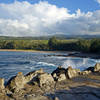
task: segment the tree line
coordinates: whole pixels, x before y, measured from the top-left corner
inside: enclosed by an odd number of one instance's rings
[[[100,53],[100,39],[79,39],[63,40],[58,39],[55,37],[53,37],[48,40],[0,40],[0,49],[20,49],[35,50],[48,50],[57,51],[55,50],[60,51],[78,51],[82,52],[95,53]]]

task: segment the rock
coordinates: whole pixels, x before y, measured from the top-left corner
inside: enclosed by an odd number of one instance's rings
[[[53,76],[52,78],[51,74],[45,73],[38,75],[39,86],[44,88],[44,86],[46,90],[47,88],[47,90],[51,87],[53,87],[55,82],[54,81]]]
[[[59,100],[59,98],[57,97],[55,97],[54,100]]]
[[[100,63],[97,63],[94,68],[94,72],[97,72],[98,71],[99,73],[100,69]]]
[[[65,74],[60,74],[58,78],[58,81],[62,81],[67,79],[66,78]]]
[[[22,72],[20,72],[14,77],[13,77],[8,81],[7,86],[10,90],[15,91],[17,91],[23,88],[24,88],[25,80],[25,78]]]
[[[48,97],[44,96],[40,96],[42,95],[36,97],[32,96],[28,96],[27,95],[26,100],[50,100]]]
[[[70,65],[67,69],[66,73],[66,77],[68,77],[70,79],[79,75],[80,71],[79,69],[73,69]]]
[[[4,94],[0,94],[0,100],[15,100],[11,98]]]
[[[4,83],[4,79],[2,78],[0,78],[0,90],[1,90],[5,88]]]
[[[90,69],[89,71],[87,70],[88,71],[84,71],[80,72],[80,75],[87,75],[91,73]]]
[[[94,67],[88,67],[88,68],[83,71],[89,71],[94,72]]]
[[[61,66],[59,67],[50,74],[54,75],[56,72],[57,77],[58,76],[61,74],[65,74],[66,70],[67,69],[63,68]]]
[[[63,77],[66,72],[66,69],[61,67],[62,66],[59,67],[50,74],[53,76],[53,77],[56,82],[58,79],[59,78],[63,75]]]
[[[29,81],[34,81],[37,75],[40,74],[44,73],[43,69],[40,69],[40,70],[29,72],[29,73],[25,75],[25,79],[26,83],[31,82]]]

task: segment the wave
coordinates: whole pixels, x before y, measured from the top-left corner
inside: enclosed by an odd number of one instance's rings
[[[71,58],[68,58],[63,64],[62,66],[65,68],[68,68],[68,66],[72,66],[72,68],[76,68],[82,70],[86,69],[87,68],[95,65],[98,61],[93,59],[85,58],[73,58],[75,59]]]
[[[37,65],[44,66],[55,66],[53,67],[57,66],[51,63],[42,62],[38,62]]]

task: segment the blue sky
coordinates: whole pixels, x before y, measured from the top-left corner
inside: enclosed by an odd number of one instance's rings
[[[40,1],[47,1],[51,4],[57,5],[59,7],[64,7],[69,9],[71,13],[72,11],[72,13],[75,12],[78,8],[82,9],[80,10],[85,12],[90,11],[94,11],[100,9],[100,5],[95,1],[97,0],[16,0],[17,1],[21,1],[19,2],[26,1],[27,1],[33,4],[36,3],[38,3]],[[15,0],[0,0],[0,3],[11,3],[15,1]]]
[[[0,35],[3,36],[37,36],[61,34],[70,35],[100,35],[100,0],[40,0],[0,0]]]

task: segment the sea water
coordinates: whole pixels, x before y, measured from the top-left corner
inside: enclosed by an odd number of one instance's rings
[[[64,57],[68,55],[66,51],[66,54],[65,52],[49,53],[45,52],[41,53],[37,52],[18,52],[4,51],[0,51],[0,77],[5,78],[6,81],[10,79],[11,77],[16,75],[19,72],[23,72],[25,74],[31,71],[41,69],[39,68],[43,68],[45,72],[51,73],[54,70],[59,66],[61,66],[65,68],[69,67],[67,66],[72,66],[73,68],[77,68],[81,70],[83,70],[91,66],[93,66],[98,62],[100,62],[100,60],[98,60],[87,58],[71,57]],[[61,55],[65,55],[63,56],[61,56]],[[59,57],[58,55],[59,55],[60,55]]]

